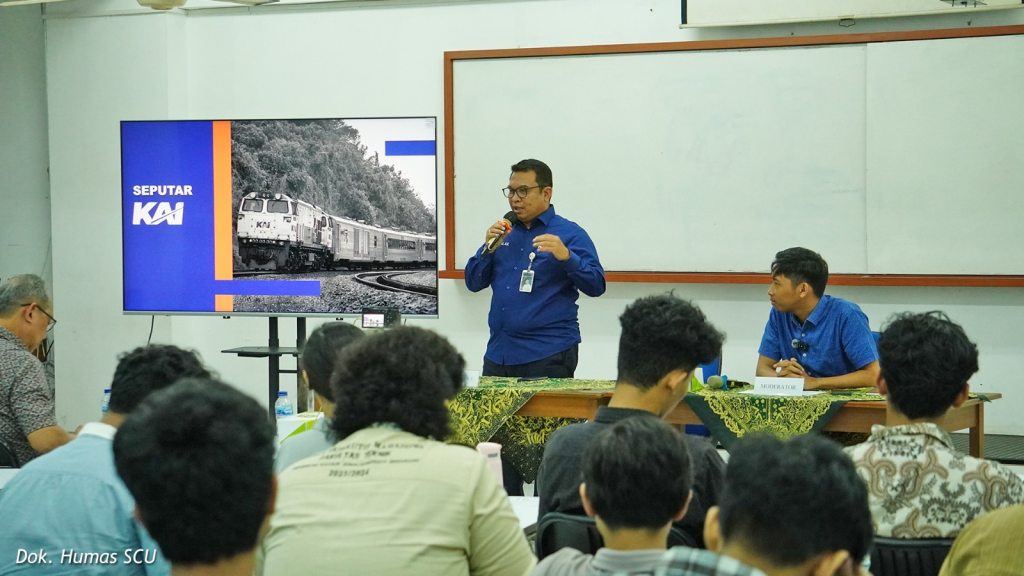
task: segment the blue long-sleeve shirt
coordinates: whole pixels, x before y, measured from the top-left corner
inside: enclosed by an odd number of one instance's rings
[[[485,356],[488,360],[505,365],[523,364],[545,358],[581,342],[578,320],[577,300],[580,292],[592,297],[600,296],[606,289],[605,276],[594,245],[587,233],[578,225],[556,214],[553,204],[532,222],[529,230],[522,224],[516,224],[494,254],[483,254],[484,246],[467,263],[465,271],[466,287],[474,293],[490,286],[493,291],[488,321],[490,334]],[[564,262],[557,260],[550,252],[540,252],[533,248],[533,238],[543,234],[551,234],[559,237],[570,252],[570,257]],[[532,292],[519,292],[520,278],[530,264],[529,255],[532,251],[536,256],[531,269],[535,272]]]

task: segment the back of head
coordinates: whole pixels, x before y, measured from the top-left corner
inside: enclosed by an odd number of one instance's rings
[[[884,329],[878,342],[880,370],[888,389],[888,399],[896,410],[910,419],[935,418],[946,412],[964,389],[969,378],[979,370],[977,346],[969,340],[963,329],[939,310],[925,313],[904,313],[893,316]]]
[[[40,307],[50,310],[52,302],[47,292],[45,281],[39,276],[32,274],[12,276],[7,282],[0,286],[0,318],[8,318],[12,316],[23,306],[34,302]]]
[[[119,360],[111,385],[109,409],[117,414],[129,414],[149,395],[171,385],[180,379],[188,377],[207,378],[211,376],[195,352],[184,350],[172,345],[152,345],[145,347],[140,347],[122,355]]]
[[[725,335],[716,330],[697,306],[672,294],[643,297],[629,305],[620,317],[621,331],[619,344],[617,381],[645,389],[652,387],[663,377],[675,370],[689,372],[701,364],[709,363],[720,355]]]
[[[533,159],[525,159],[518,162],[511,167],[511,172],[523,172],[534,171],[536,175],[536,181],[539,186],[544,187],[553,187],[552,172],[549,166],[545,163],[539,160]]]
[[[818,436],[804,435],[783,442],[772,436],[755,435],[742,438],[730,453],[723,488],[719,495],[719,518],[723,539],[728,545],[740,546],[780,568],[800,565],[821,554],[846,550],[857,564],[868,551],[874,534],[866,484],[857,474],[853,463],[838,445]]]
[[[344,322],[329,322],[318,327],[308,338],[302,351],[300,361],[301,369],[305,371],[310,388],[324,398],[331,401],[330,379],[340,352],[348,345],[364,337],[365,333],[360,328]]]
[[[686,506],[692,485],[692,469],[688,450],[681,434],[659,419],[644,417],[632,417],[619,422],[596,435],[584,453],[582,470],[587,496],[597,516],[612,529],[662,529]]]
[[[772,277],[780,275],[784,276],[792,282],[794,286],[804,282],[808,283],[816,296],[820,298],[824,293],[828,279],[828,264],[817,252],[801,247],[795,247],[778,252],[771,266],[771,273]]]
[[[254,549],[262,525],[269,511],[273,489],[274,428],[264,408],[252,398],[219,381],[208,379],[186,379],[149,397],[125,419],[114,439],[114,458],[118,473],[135,499],[140,518],[169,561],[178,565],[210,565]]]
[[[465,361],[447,339],[430,330],[404,326],[359,340],[343,350],[331,379],[333,396],[336,406],[332,426],[337,438],[342,439],[357,431],[377,423],[394,423],[405,431],[422,437],[443,440],[450,435],[449,414],[446,405],[462,388]]]

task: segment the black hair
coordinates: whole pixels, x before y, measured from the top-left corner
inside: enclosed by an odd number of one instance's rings
[[[309,387],[325,399],[332,400],[332,395],[330,384],[330,378],[341,350],[350,344],[365,336],[364,332],[356,326],[343,322],[329,322],[320,326],[310,335],[303,348],[300,359],[301,369],[306,372]]]
[[[642,389],[653,387],[659,380],[674,370],[689,372],[701,364],[709,363],[720,356],[725,335],[717,330],[707,319],[699,307],[670,293],[642,298],[629,305],[620,317],[622,329],[619,342],[617,381],[628,383]]]
[[[536,177],[537,184],[543,188],[553,186],[552,172],[548,165],[540,160],[532,159],[524,159],[511,166],[512,173],[519,172],[535,171]]]
[[[256,400],[222,382],[211,379],[185,379],[148,397],[125,420],[116,433],[113,444],[114,460],[119,475],[134,498],[142,522],[169,561],[179,565],[209,565],[254,549],[272,497],[275,429],[266,411]]]
[[[778,274],[784,276],[792,282],[794,286],[804,282],[808,283],[815,295],[819,298],[824,294],[828,279],[828,264],[817,252],[801,247],[794,247],[776,253],[775,258],[771,265],[771,275],[774,279]]]
[[[167,387],[184,377],[207,378],[212,376],[203,365],[197,353],[170,345],[152,345],[137,348],[120,356],[112,381],[109,404],[109,410],[121,414],[128,414],[152,393]]]
[[[779,567],[798,566],[820,554],[846,550],[857,564],[868,553],[873,537],[873,527],[866,483],[858,476],[852,461],[837,444],[819,436],[801,435],[784,442],[768,434],[754,434],[741,439],[731,451],[719,500],[719,516],[723,540],[744,546]]]
[[[689,452],[681,434],[659,419],[652,417],[637,416],[625,419],[598,433],[585,450],[582,463],[582,474],[587,496],[597,516],[612,529],[630,528],[655,530],[663,528],[682,510],[690,494],[693,476]]]
[[[965,387],[969,378],[979,370],[977,346],[968,339],[962,327],[952,321],[941,310],[922,313],[903,313],[892,316],[883,330],[878,342],[880,371],[888,387],[888,398],[896,410],[910,419],[938,417],[947,411]]]
[[[449,412],[444,402],[453,398],[462,388],[465,360],[445,338],[432,331],[416,327],[402,326],[356,341],[343,350],[331,379],[333,395],[336,407],[332,425],[337,441],[376,423],[394,423],[406,432],[443,442],[450,434]]]

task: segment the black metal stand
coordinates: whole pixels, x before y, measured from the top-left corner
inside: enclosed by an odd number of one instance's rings
[[[305,318],[297,318],[297,326],[296,347],[283,347],[279,346],[278,327],[278,317],[269,317],[269,339],[267,347],[244,347],[222,350],[222,353],[236,354],[240,357],[269,358],[269,369],[268,373],[269,381],[268,410],[271,420],[276,419],[275,405],[280,387],[280,374],[298,374],[298,370],[280,369],[280,357],[286,355],[298,357],[305,342]],[[303,404],[297,403],[297,407]]]

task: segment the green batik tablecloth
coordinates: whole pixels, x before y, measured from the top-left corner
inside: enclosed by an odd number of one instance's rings
[[[549,418],[513,416],[521,408],[539,391],[590,390],[612,390],[615,383],[611,381],[568,379],[550,379],[521,382],[514,378],[481,377],[478,387],[464,389],[449,403],[449,410],[452,416],[453,442],[473,446],[480,442],[491,441],[503,444],[502,453],[528,483],[535,480],[547,439],[553,431],[563,426],[586,420],[571,418]]]
[[[769,432],[780,438],[820,431],[841,407],[849,401],[882,401],[884,397],[874,392],[872,388],[852,389],[801,397],[769,396],[757,396],[739,392],[752,386],[727,390],[704,389],[687,394],[684,400],[726,450],[738,439],[751,432]]]

